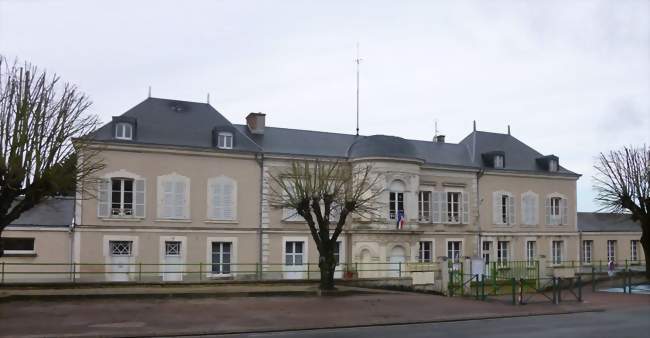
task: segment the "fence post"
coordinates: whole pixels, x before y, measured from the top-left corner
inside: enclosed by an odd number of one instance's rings
[[[558,291],[558,295],[557,299],[559,304],[562,300],[562,289],[561,284],[562,278],[560,277],[557,278]]]
[[[479,288],[480,284],[479,279],[479,275],[477,274],[475,275],[476,279],[476,283],[475,288],[476,290],[475,294],[476,292],[476,300],[479,300],[479,290],[480,292]]]
[[[0,283],[4,284],[5,276],[5,262],[2,262],[1,273],[2,271],[1,275],[1,279]]]
[[[73,262],[72,265],[72,282],[75,283],[76,281],[76,263]]]
[[[450,270],[449,273],[448,291],[449,296],[452,297],[453,297],[453,270]]]
[[[402,275],[402,263],[400,262],[398,262],[399,276],[401,279]]]
[[[256,276],[257,280],[261,280],[261,268],[260,263],[256,263],[255,265],[256,271]]]
[[[203,271],[202,266],[202,262],[200,262],[199,265],[199,281],[202,281],[202,277]]]
[[[307,278],[305,279],[309,280],[310,276],[310,264],[311,263],[307,262]]]
[[[512,290],[512,304],[515,305],[516,305],[516,280],[515,278],[511,278]]]
[[[592,292],[595,292],[596,290],[596,281],[595,272],[595,268],[592,264],[591,271],[592,288]]]
[[[578,301],[581,302],[582,302],[582,285],[581,276],[579,275],[577,276],[578,290]]]
[[[520,278],[519,303],[521,305],[523,305],[524,301],[523,302],[524,296],[523,298],[524,290],[524,279],[522,278]]]
[[[481,283],[480,281],[481,289],[481,296],[482,300],[484,300],[486,299],[485,290],[485,276],[483,273],[481,276]]]

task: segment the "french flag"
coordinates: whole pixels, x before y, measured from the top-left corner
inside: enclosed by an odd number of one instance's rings
[[[398,213],[397,222],[396,227],[397,225],[397,229],[403,229],[404,226],[406,221],[405,220],[404,213],[403,211],[399,211]]]

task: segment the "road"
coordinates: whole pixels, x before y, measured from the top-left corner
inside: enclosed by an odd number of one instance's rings
[[[619,309],[602,312],[595,312],[560,315],[555,315],[467,321],[440,323],[378,326],[336,329],[312,330],[265,333],[256,333],[236,335],[217,335],[200,337],[257,338],[276,338],[280,337],[323,338],[327,337],[360,338],[366,337],[379,338],[397,337],[402,338],[470,337],[491,338],[517,337],[536,338],[548,337],[557,338],[612,338],[637,338],[650,337],[650,306],[645,306],[632,309]]]

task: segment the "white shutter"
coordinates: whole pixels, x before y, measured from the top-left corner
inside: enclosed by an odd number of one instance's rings
[[[174,182],[173,205],[173,217],[178,219],[185,218],[189,218],[187,204],[188,206],[188,202],[186,197],[186,193],[187,185],[185,181],[181,180]]]
[[[512,195],[508,195],[508,200],[507,198],[508,204],[508,223],[513,226],[516,222],[515,207],[515,201],[513,196]]]
[[[135,217],[144,218],[145,216],[145,181],[141,179],[134,180],[134,213]]]
[[[566,198],[562,198],[560,201],[561,219],[561,224],[563,225],[567,225],[568,223],[568,211],[567,202],[568,202]]]
[[[443,192],[439,191],[433,191],[432,194],[432,223],[443,223],[442,220],[442,206]]]
[[[530,225],[531,217],[530,195],[528,194],[522,194],[521,201],[521,220],[522,224],[526,225]]]
[[[159,199],[158,203],[159,207],[159,217],[164,218],[169,218],[173,217],[173,185],[171,181],[163,179],[159,185],[159,189],[161,189],[161,193],[159,195]]]
[[[219,182],[215,182],[210,184],[210,195],[211,203],[210,218],[215,219],[223,219],[223,199],[222,186]]]
[[[539,224],[539,199],[537,194],[533,194],[535,195],[531,195],[531,201],[530,205],[532,210],[531,213],[532,217],[531,218],[531,225],[535,225]]]
[[[545,207],[546,223],[547,225],[551,225],[551,198],[547,197],[545,200]]]
[[[462,203],[461,207],[462,219],[462,224],[469,224],[469,193],[465,192],[461,192]]]
[[[110,217],[110,203],[111,205],[110,197],[111,181],[108,179],[101,179],[98,184],[97,205],[97,213],[98,217]]]
[[[502,210],[501,195],[499,192],[494,192],[492,193],[493,207],[493,224],[502,224],[502,219],[501,214]]]
[[[223,198],[221,199],[223,204],[222,205],[223,211],[222,215],[224,220],[235,220],[235,214],[234,208],[235,204],[234,201],[235,191],[234,184],[231,182],[222,182],[222,188]]]

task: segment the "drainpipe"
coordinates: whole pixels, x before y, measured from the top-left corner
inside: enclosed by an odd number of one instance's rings
[[[260,181],[259,190],[260,194],[259,207],[259,227],[258,234],[259,240],[258,261],[260,269],[260,278],[261,276],[262,267],[263,259],[263,219],[262,221],[263,214],[263,210],[264,190],[264,157],[263,153],[256,153],[255,158],[260,167]]]
[[[69,228],[69,232],[70,239],[69,244],[70,242],[69,255],[69,265],[70,273],[73,274],[75,273],[74,268],[73,269],[72,265],[74,262],[74,254],[75,243],[74,238],[75,238],[74,234],[76,222],[77,203],[76,196],[74,200],[73,213],[73,218]],[[73,277],[74,279],[74,274]]]
[[[480,194],[479,181],[480,179],[483,175],[485,171],[484,169],[479,169],[481,170],[477,171],[476,178],[476,195],[477,217],[478,234],[477,245],[477,253],[478,257],[482,257],[482,252],[481,239],[482,235],[481,232],[480,205]]]

